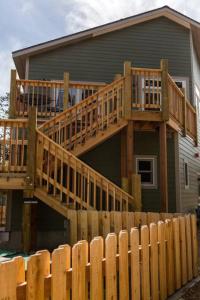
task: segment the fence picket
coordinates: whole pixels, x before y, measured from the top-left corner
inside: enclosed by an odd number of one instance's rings
[[[71,290],[67,289],[66,283],[66,277],[67,273],[66,272],[70,267],[70,247],[66,245],[67,246],[64,246],[54,250],[52,254],[52,263],[51,267],[52,272],[51,293],[52,300],[62,299],[66,299],[66,300],[70,299],[70,291]]]
[[[44,298],[44,280],[45,276],[48,276],[48,271],[50,268],[50,262],[49,257],[50,259],[49,253],[45,250],[42,254],[38,253],[34,255],[30,256],[30,257],[27,264],[27,291],[26,289],[27,300],[39,300],[37,299],[43,300]]]
[[[184,218],[186,218],[186,239],[187,255],[187,262],[188,276],[188,280],[191,280],[193,278],[192,265],[192,249],[191,232],[191,228],[190,215],[188,215]]]
[[[16,288],[17,284],[17,265],[15,262],[11,261],[7,262],[0,263],[0,300],[4,300],[6,299],[13,300],[17,300]]]
[[[87,211],[85,210],[80,210],[82,211],[78,211],[78,227],[77,225],[78,231],[78,240],[87,240],[88,238],[88,226],[87,215]]]
[[[132,300],[140,300],[140,294],[141,296],[140,289],[140,262],[139,243],[139,230],[136,228],[132,228],[131,231],[130,235],[131,251],[131,286],[132,296]]]
[[[88,240],[90,241],[95,237],[99,236],[99,224],[98,211],[87,211],[88,217]]]
[[[142,267],[141,265],[142,271],[141,269],[142,277],[142,299],[145,300],[149,300],[150,298],[150,278],[149,259],[149,230],[147,226],[145,225],[144,224],[141,228],[141,239],[142,257]]]
[[[180,237],[181,255],[181,271],[182,283],[183,285],[186,284],[187,280],[187,263],[186,246],[186,236],[185,221],[185,217],[179,217],[180,227]]]
[[[151,256],[150,265],[151,283],[151,295],[153,300],[158,300],[159,298],[159,287],[158,280],[159,276],[158,271],[158,232],[157,225],[155,224],[150,224],[150,246],[151,244],[150,253],[150,258]]]
[[[128,232],[126,231],[121,231],[119,234],[119,299],[121,300],[125,300],[129,299],[129,278],[128,259]]]
[[[193,260],[193,275],[196,277],[198,274],[198,248],[197,231],[197,222],[196,217],[195,215],[191,215],[191,221],[192,237],[192,250],[193,256],[192,254]]]
[[[175,289],[175,277],[174,270],[175,272],[174,264],[175,266],[174,253],[174,248],[173,229],[173,224],[171,219],[167,219],[165,222],[166,226],[165,229],[165,238],[167,241],[166,249],[167,265],[167,290],[168,296],[173,294],[173,293]]]
[[[100,235],[104,237],[105,239],[106,237],[110,232],[110,213],[106,211],[103,211],[99,213],[99,219],[100,217],[99,224]]]
[[[83,300],[87,300],[86,281],[86,267],[87,263],[86,263],[88,255],[87,250],[87,249],[84,244],[79,242],[80,243],[75,244],[72,249],[72,300],[78,300],[76,299]]]
[[[109,233],[105,241],[105,251],[106,265],[105,270],[106,268],[106,300],[117,300],[117,279],[116,264],[117,244],[117,240],[116,235],[111,233],[110,235]]]
[[[158,224],[158,233],[159,251],[159,260],[160,284],[160,299],[163,300],[167,298],[167,290],[166,273],[166,265],[167,267],[166,260],[166,253],[165,234],[165,223],[162,222],[164,221],[159,221]]]
[[[91,266],[90,271],[90,296],[91,300],[102,300],[103,298],[103,268],[102,263],[104,250],[103,239],[102,237],[95,237],[97,238],[93,239],[90,245],[90,262]]]
[[[175,277],[176,289],[179,289],[181,286],[181,270],[180,253],[180,241],[179,224],[179,219],[177,218],[173,218],[173,229],[174,241],[174,245],[175,263]]]

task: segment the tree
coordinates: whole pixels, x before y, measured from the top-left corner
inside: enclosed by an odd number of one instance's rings
[[[9,112],[9,93],[4,94],[6,95],[0,96],[0,119],[3,119],[8,118]]]

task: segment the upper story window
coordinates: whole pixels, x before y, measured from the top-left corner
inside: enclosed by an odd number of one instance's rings
[[[157,188],[157,157],[155,156],[136,156],[136,173],[141,175],[141,183],[143,188]]]
[[[185,161],[184,159],[184,179],[185,189],[188,189],[189,187],[189,174],[188,161]]]
[[[174,76],[172,77],[178,87],[182,90],[185,95],[186,95],[187,99],[189,99],[189,79],[185,77],[178,77]]]

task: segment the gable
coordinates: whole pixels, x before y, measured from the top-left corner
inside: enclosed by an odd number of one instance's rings
[[[123,69],[123,64],[125,60],[131,60],[134,66],[140,67],[159,68],[160,58],[169,58],[170,72],[176,76],[180,75],[190,77],[190,72],[191,68],[190,61],[190,30],[183,27],[164,17],[161,17],[150,21],[131,26],[127,28],[112,32],[73,44],[50,51],[36,55],[30,57],[29,64],[29,79],[62,79],[64,71],[69,71],[71,80],[81,80],[110,82],[116,73],[122,73]]]

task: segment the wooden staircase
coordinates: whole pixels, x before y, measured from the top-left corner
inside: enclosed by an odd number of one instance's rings
[[[95,147],[118,132],[127,125],[127,121],[124,118],[124,77],[117,80],[101,89],[94,94],[69,109],[65,110],[64,112],[44,123],[39,129],[41,131],[51,139],[78,157],[85,152]]]

